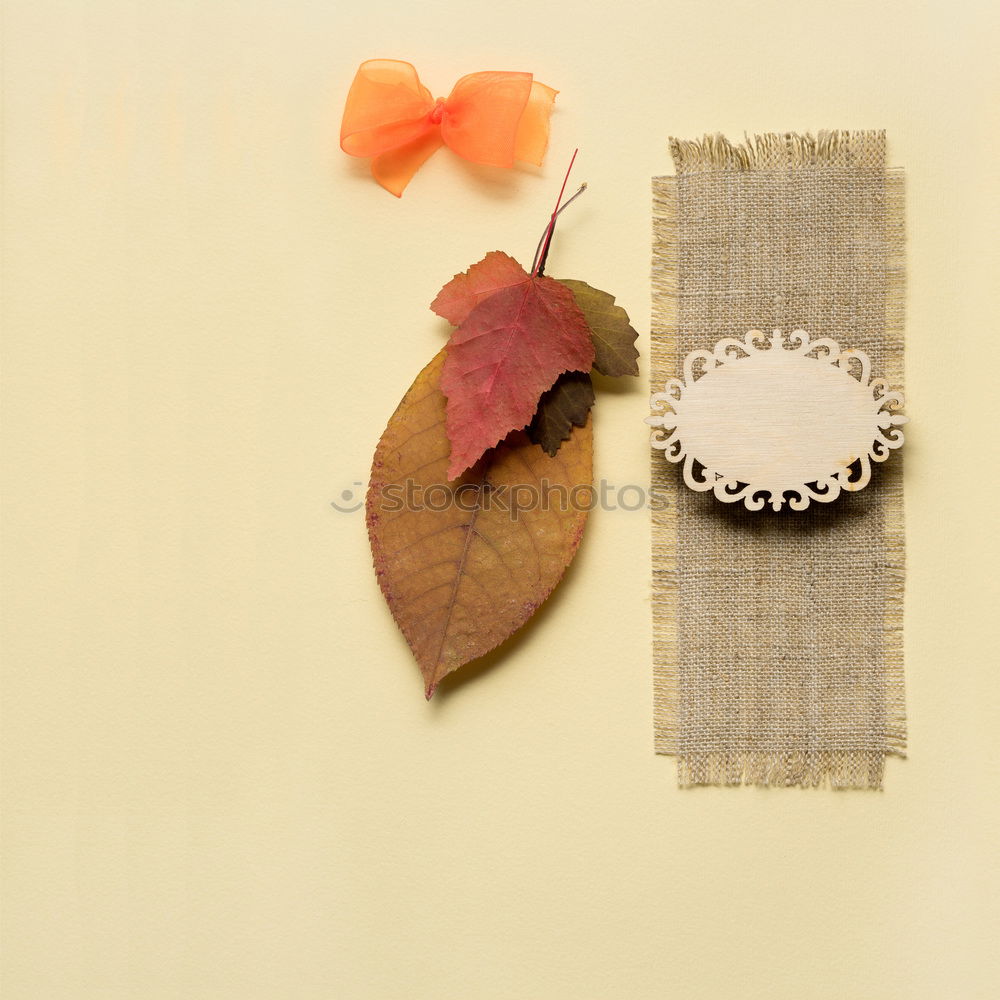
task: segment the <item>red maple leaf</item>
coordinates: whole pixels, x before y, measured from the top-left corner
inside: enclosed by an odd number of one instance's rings
[[[516,260],[502,251],[492,251],[485,256],[483,260],[470,266],[466,272],[455,275],[441,290],[431,305],[431,309],[456,327],[460,325],[477,304],[503,288],[527,281],[529,276]]]
[[[564,371],[589,371],[595,358],[589,327],[569,288],[546,276],[525,276],[522,280],[493,292],[473,305],[450,338],[440,384],[447,398],[446,428],[452,449],[447,477],[456,478],[511,432],[530,423],[542,395]],[[475,279],[470,279],[455,300],[453,315],[458,315],[475,296]]]
[[[538,248],[530,275],[509,255],[496,250],[445,285],[430,307],[457,327],[448,344],[439,386],[447,397],[446,428],[451,447],[448,479],[454,480],[512,431],[524,428],[532,421],[541,396],[565,372],[590,370],[596,357],[589,325],[570,288],[544,275],[544,266],[569,174],[576,157],[574,153],[548,226]]]

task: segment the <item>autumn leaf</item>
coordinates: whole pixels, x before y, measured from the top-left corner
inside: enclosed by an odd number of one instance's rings
[[[446,430],[446,399],[439,386],[447,358],[442,350],[419,375],[393,415],[376,449],[366,506],[368,530],[379,584],[395,619],[417,659],[429,699],[444,676],[497,646],[528,620],[558,582],[577,550],[586,519],[592,480],[592,437],[590,424],[576,429],[553,459],[516,431],[456,481],[447,481],[449,442]]]
[[[498,646],[531,617],[558,582],[576,552],[593,499],[591,408],[595,400],[590,368],[607,375],[637,374],[636,332],[613,297],[580,281],[559,282],[544,275],[557,218],[587,188],[562,201],[575,152],[549,222],[538,244],[529,273],[511,256],[496,250],[448,282],[433,300],[432,309],[455,326],[448,344],[418,376],[391,419],[376,450],[366,505],[368,531],[378,580],[391,611],[419,663],[428,699],[446,675]]]
[[[587,423],[590,410],[596,400],[590,374],[583,372],[567,372],[560,376],[552,388],[543,393],[532,421],[527,430],[528,439],[540,446],[548,455],[555,456],[561,445],[572,433],[574,426],[581,427]]]
[[[637,360],[639,353],[634,345],[638,334],[630,324],[628,315],[622,307],[615,305],[615,296],[594,288],[584,282],[571,279],[559,279],[561,283],[572,291],[576,302],[583,314],[590,329],[595,349],[594,369],[605,376],[639,375]]]
[[[431,305],[431,309],[456,327],[460,325],[476,305],[501,289],[527,281],[529,276],[515,259],[501,251],[492,251],[465,272],[455,275],[441,290]]]
[[[533,276],[517,284],[510,285],[479,301],[451,335],[441,377],[441,387],[447,398],[447,434],[452,446],[448,477],[454,479],[512,431],[529,425],[542,395],[564,371],[589,371],[594,361],[594,348],[587,324],[571,290],[552,278]]]

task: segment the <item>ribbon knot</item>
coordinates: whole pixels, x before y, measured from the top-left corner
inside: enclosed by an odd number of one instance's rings
[[[430,121],[434,124],[440,124],[446,111],[446,102],[444,98],[438,98],[430,113]]]
[[[469,74],[458,81],[447,98],[433,99],[410,63],[394,60],[370,60],[360,65],[348,95],[341,127],[341,148],[349,155],[372,158],[371,168],[375,181],[398,197],[425,160],[443,144],[470,162],[510,168],[517,160],[540,165],[548,143],[549,117],[557,91],[534,80],[530,73],[488,72]]]

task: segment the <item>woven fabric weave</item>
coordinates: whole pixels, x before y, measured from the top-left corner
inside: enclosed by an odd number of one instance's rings
[[[901,455],[875,467],[869,487],[802,511],[751,511],[684,488],[674,467],[657,452],[652,459],[652,486],[670,499],[653,517],[655,744],[657,752],[677,755],[679,784],[821,785],[876,788],[882,785],[885,757],[905,751],[902,632],[904,561]],[[688,352],[752,330],[802,330],[870,354],[874,370],[896,387],[903,382],[903,180],[900,172],[886,170],[884,132],[826,132],[815,135],[767,134],[735,146],[719,135],[694,142],[671,141],[676,177],[654,178],[652,388],[658,392]]]

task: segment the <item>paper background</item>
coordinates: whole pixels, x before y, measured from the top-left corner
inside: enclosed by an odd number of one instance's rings
[[[997,506],[997,23],[988,3],[839,2],[502,4],[6,0],[4,9],[3,997],[7,1000],[82,998],[516,998],[984,998],[996,980],[998,795]],[[574,145],[589,192],[563,216],[548,270],[594,282],[618,295],[648,343],[651,174],[670,172],[668,134],[887,127],[891,162],[908,170],[909,266],[907,504],[909,575],[906,636],[911,759],[890,762],[884,794],[738,790],[677,791],[672,760],[652,755],[648,514],[596,511],[576,563],[557,595],[499,662],[425,704],[418,675],[372,576],[362,514],[338,514],[329,504],[366,479],[371,452],[398,399],[447,332],[426,307],[444,281],[492,248],[530,259]],[[375,55],[411,59],[436,95],[475,69],[527,69],[561,90],[545,169],[510,174],[473,169],[440,151],[397,202],[336,148],[340,108],[358,61]],[[596,468],[614,486],[648,483],[644,379],[598,399]]]

